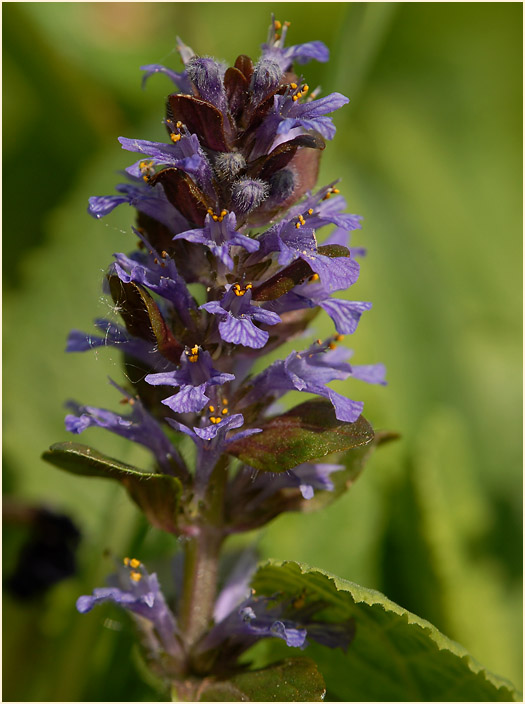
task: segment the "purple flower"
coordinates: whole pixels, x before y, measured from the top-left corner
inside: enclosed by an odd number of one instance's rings
[[[209,425],[195,426],[191,428],[170,418],[165,419],[176,430],[185,434],[191,438],[197,447],[198,455],[196,464],[195,487],[196,493],[200,494],[204,491],[210,474],[222,453],[226,450],[227,446],[235,441],[260,432],[261,429],[254,428],[246,429],[238,433],[230,434],[232,430],[239,428],[244,424],[244,418],[241,413],[228,416],[222,415],[222,411],[227,410],[226,404],[220,404],[216,400],[214,405],[209,405]]]
[[[119,184],[115,189],[123,195],[115,196],[94,196],[90,198],[88,210],[89,214],[98,219],[107,215],[116,207],[121,204],[126,203],[134,207],[139,211],[163,224],[172,232],[176,232],[188,226],[188,222],[167,199],[161,184],[157,184],[152,188],[138,178],[131,184]]]
[[[199,307],[214,315],[220,319],[219,328],[220,336],[224,341],[254,348],[262,348],[266,343],[269,337],[269,333],[258,328],[253,321],[269,325],[274,325],[280,323],[280,318],[278,314],[255,305],[251,301],[251,283],[244,287],[239,284],[226,286],[227,291],[220,302],[214,300]]]
[[[89,612],[98,604],[110,601],[128,610],[137,616],[150,622],[154,629],[154,634],[149,633],[148,643],[155,646],[158,655],[164,652],[175,657],[182,657],[182,648],[177,636],[179,631],[175,618],[167,605],[160,588],[156,574],[149,575],[146,569],[138,560],[126,558],[124,562],[124,566],[117,575],[110,579],[112,586],[94,589],[93,594],[88,596],[80,596],[77,601],[77,610],[82,614]],[[138,626],[142,625],[139,619]]]
[[[194,178],[203,191],[211,195],[213,194],[212,177],[211,167],[201,147],[197,136],[189,133],[183,127],[178,128],[169,120],[167,123],[171,130],[172,143],[165,143],[119,137],[119,141],[125,150],[144,154],[146,158],[137,162],[125,171],[131,176],[138,179],[150,176],[154,173],[153,167],[157,166],[172,167],[180,169]]]
[[[166,252],[158,253],[137,229],[132,228],[135,233],[145,245],[147,252],[136,252],[130,257],[122,253],[114,254],[116,261],[110,269],[110,273],[115,273],[123,283],[133,282],[145,286],[155,293],[170,301],[175,307],[182,321],[187,325],[191,324],[190,310],[196,307],[194,300],[187,288],[185,281],[178,272],[174,259],[168,256]]]
[[[265,305],[266,309],[280,313],[307,308],[313,308],[320,306],[332,319],[339,334],[352,334],[356,329],[362,313],[371,309],[372,304],[367,302],[360,302],[331,298],[330,292],[318,278],[312,277],[313,279],[295,287],[291,291],[277,299]]]
[[[105,409],[79,404],[73,401],[68,402],[67,406],[75,413],[66,415],[65,422],[66,429],[70,432],[79,434],[91,426],[104,428],[114,433],[144,446],[152,452],[163,472],[171,475],[185,471],[184,463],[178,452],[164,433],[159,424],[145,408],[139,399],[131,396],[115,383],[111,382],[114,387],[123,394],[124,400],[131,408],[131,414],[124,416]]]
[[[170,366],[166,359],[146,341],[132,336],[122,327],[106,319],[95,319],[95,326],[102,332],[103,336],[89,334],[76,329],[71,331],[67,341],[66,352],[82,352],[100,347],[115,346],[128,355],[142,362],[147,366],[157,370],[165,370],[166,366]]]
[[[256,258],[260,258],[272,252],[278,252],[278,264],[285,266],[297,258],[303,259],[320,278],[325,288],[329,291],[345,289],[355,283],[359,276],[359,264],[349,256],[331,258],[318,252],[315,232],[307,223],[303,224],[299,219],[293,217],[282,220],[260,236],[261,246]]]
[[[252,481],[250,492],[257,491],[256,495],[251,499],[247,508],[251,509],[283,489],[298,487],[304,500],[309,500],[313,498],[315,490],[334,491],[334,485],[330,477],[332,473],[344,469],[343,465],[320,463],[304,463],[291,470],[279,474],[261,473]]]
[[[285,48],[284,45],[288,29],[290,23],[286,22],[282,24],[272,16],[272,23],[270,26],[267,41],[262,47],[263,57],[270,58],[278,63],[282,72],[286,72],[291,66],[293,62],[304,64],[314,59],[320,62],[327,62],[329,59],[329,52],[326,46],[320,41],[314,41]]]
[[[335,135],[336,129],[331,118],[326,115],[337,110],[349,102],[348,98],[339,93],[333,93],[320,99],[311,100],[304,102],[299,102],[309,87],[303,84],[302,88],[293,83],[294,88],[282,95],[275,95],[273,107],[262,122],[257,131],[257,139],[252,152],[252,158],[256,158],[282,142],[287,141],[298,135],[313,131],[319,134],[325,139],[331,140]]]
[[[187,348],[181,357],[179,369],[166,373],[150,374],[145,377],[145,381],[152,385],[162,385],[179,387],[179,392],[161,401],[177,413],[200,412],[211,399],[205,394],[209,387],[225,384],[235,378],[234,374],[222,373],[213,367],[210,355],[197,345],[191,348]]]
[[[384,383],[384,365],[372,365],[368,367],[352,367],[343,361],[351,355],[351,351],[343,348],[335,348],[335,344],[331,341],[319,344],[320,340],[301,353],[293,352],[284,360],[278,360],[252,380],[252,389],[242,401],[246,405],[264,397],[278,398],[291,389],[315,394],[329,399],[334,408],[336,417],[342,421],[355,422],[363,410],[363,403],[350,400],[324,385],[333,380],[342,380],[351,376],[372,383]]]
[[[223,210],[218,216],[210,212],[206,215],[204,227],[185,231],[178,234],[172,239],[176,240],[184,239],[190,242],[207,246],[218,259],[229,269],[233,270],[234,264],[229,252],[232,246],[240,246],[250,252],[256,252],[259,248],[259,242],[236,231],[236,218],[234,213]]]

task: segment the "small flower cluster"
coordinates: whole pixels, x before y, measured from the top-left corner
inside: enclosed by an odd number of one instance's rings
[[[384,366],[348,364],[351,351],[336,344],[355,331],[361,316],[372,304],[332,296],[358,281],[360,250],[349,249],[349,233],[360,227],[360,217],[345,213],[346,203],[335,182],[314,191],[322,150],[336,132],[330,115],[349,101],[337,92],[320,98],[293,69],[293,62],[328,61],[328,49],[318,40],[285,48],[287,25],[274,21],[257,63],[242,54],[231,68],[198,54],[178,40],[178,49],[185,68],[179,73],[157,64],[143,67],[145,80],[155,73],[165,74],[178,89],[168,97],[165,143],[120,137],[122,148],[140,156],[125,172],[128,181],[117,186],[117,195],[91,197],[88,212],[99,219],[124,202],[136,209],[138,248],[131,254],[116,253],[108,272],[107,288],[122,315],[124,327],[108,320],[96,320],[100,336],[71,331],[67,351],[78,352],[101,346],[115,346],[124,353],[128,369],[136,370],[131,392],[114,384],[130,411],[127,415],[71,402],[66,428],[77,435],[90,426],[102,427],[143,445],[152,453],[156,473],[173,477],[182,485],[182,517],[173,532],[184,537],[198,536],[205,529],[193,508],[206,499],[213,471],[220,465],[225,473],[221,536],[263,524],[284,510],[295,510],[317,492],[333,490],[331,476],[341,465],[304,463],[284,473],[257,473],[244,462],[229,470],[220,464],[231,446],[261,432],[273,403],[289,391],[302,391],[328,400],[339,422],[355,423],[364,405],[330,389],[328,382],[350,378],[384,384]],[[292,647],[304,648],[307,636],[331,646],[347,646],[352,636],[352,625],[323,625],[312,618],[322,606],[284,603],[277,597],[261,597],[247,592],[250,569],[226,585],[216,598],[208,629],[200,633],[193,650],[193,665],[211,651],[224,667],[260,637],[279,637]],[[188,656],[185,634],[160,591],[157,579],[136,560],[126,560],[114,585],[78,599],[78,611],[85,612],[102,601],[114,601],[153,625],[150,647],[178,662]],[[308,324],[321,309],[333,319],[334,333],[253,373],[254,363],[293,338],[304,336]],[[176,434],[187,435],[196,446],[196,467],[189,468],[177,448]],[[317,238],[326,226],[335,226],[322,245]]]

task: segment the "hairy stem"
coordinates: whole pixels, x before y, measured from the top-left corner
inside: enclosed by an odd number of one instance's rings
[[[217,582],[220,550],[225,536],[223,527],[224,505],[224,490],[227,479],[228,458],[222,458],[213,470],[198,519],[198,533],[188,539],[185,548],[184,580],[180,614],[182,631],[187,650],[191,651],[192,647],[207,630],[210,622],[217,593]]]

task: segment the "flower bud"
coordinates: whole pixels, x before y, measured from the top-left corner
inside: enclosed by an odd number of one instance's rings
[[[197,89],[202,99],[212,104],[220,110],[223,111],[227,109],[227,102],[223,84],[223,72],[219,63],[210,58],[202,57],[192,57],[186,65],[186,71],[190,79]]]
[[[281,169],[272,175],[269,180],[269,196],[273,204],[278,204],[287,200],[293,194],[296,183],[296,179],[292,170],[288,169]]]
[[[253,92],[252,100],[256,104],[260,103],[271,93],[277,89],[282,76],[282,72],[278,63],[273,58],[263,58],[255,65],[250,87]]]
[[[256,208],[267,198],[269,191],[269,187],[267,183],[259,179],[244,179],[234,182],[232,189],[232,201],[236,211],[243,214],[247,214]]]
[[[243,155],[239,152],[221,152],[216,155],[214,165],[215,170],[220,179],[225,180],[233,180],[246,166],[246,161]]]

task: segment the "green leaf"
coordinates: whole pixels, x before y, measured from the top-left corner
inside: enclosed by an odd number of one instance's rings
[[[228,448],[228,452],[247,464],[261,471],[282,472],[291,469],[304,462],[322,457],[332,453],[366,445],[372,442],[374,435],[372,428],[362,415],[354,424],[337,420],[331,402],[316,399],[299,405],[283,415],[274,417],[261,424],[262,432],[233,443]]]
[[[253,701],[258,702],[265,701],[269,702],[276,701],[323,701],[326,690],[324,681],[316,666],[315,662],[308,658],[289,658],[264,669],[241,673],[228,681],[220,682],[215,681],[201,689],[198,701]]]
[[[124,486],[132,499],[146,515],[151,524],[162,530],[174,533],[176,529],[177,510],[182,486],[177,478],[161,474],[147,473],[108,457],[87,446],[72,442],[53,444],[42,456],[44,460],[70,473],[84,476],[106,478],[117,480]]]
[[[428,622],[412,614],[374,590],[365,588],[320,570],[291,562],[269,562],[258,569],[252,584],[258,594],[272,595],[278,592],[284,596],[293,598],[300,594],[307,600],[321,600],[327,605],[321,615],[328,621],[340,621],[352,618],[355,624],[355,637],[346,654],[314,644],[307,651],[317,662],[332,695],[341,700],[352,701],[519,701],[518,694],[510,683],[491,674],[473,659],[464,648],[447,638]]]

